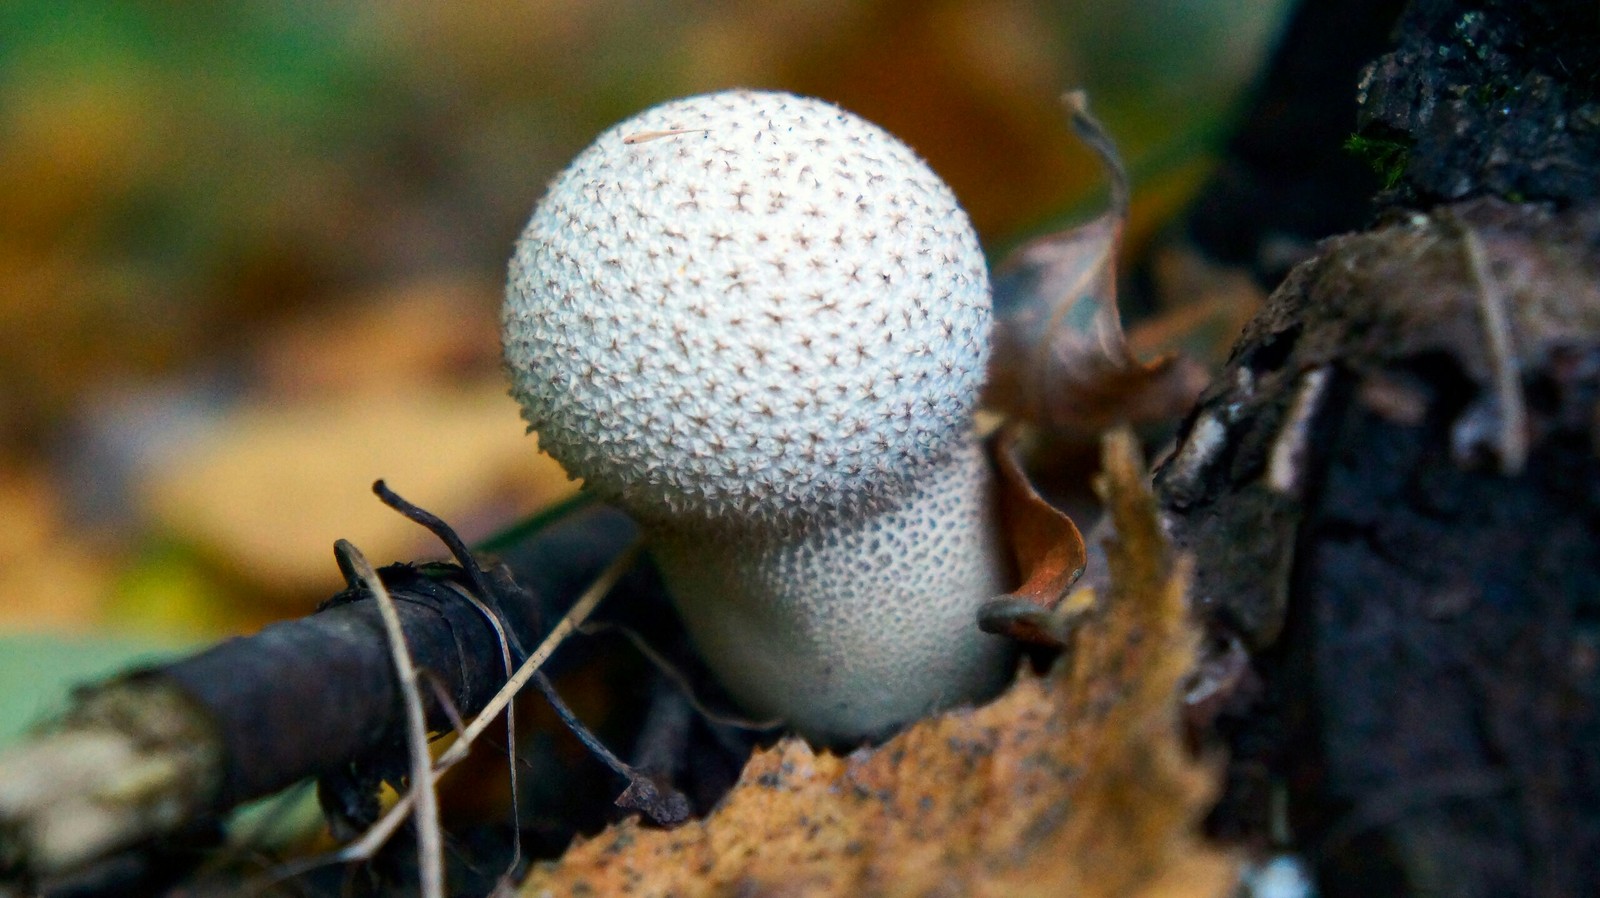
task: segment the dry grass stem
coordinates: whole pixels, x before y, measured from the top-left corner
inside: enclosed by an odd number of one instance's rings
[[[415,782],[362,836],[333,853],[281,866],[268,881],[278,882],[327,864],[359,862],[370,859],[389,839],[415,807],[422,787],[426,785],[430,795],[433,784],[441,775],[467,756],[471,745],[510,702],[568,636],[578,629],[620,578],[636,563],[643,544],[637,541],[621,553],[602,571],[505,685],[458,735],[457,739],[433,764],[429,778]]]
[[[1528,414],[1522,391],[1521,366],[1514,342],[1506,292],[1492,272],[1482,242],[1474,230],[1458,221],[1461,232],[1462,243],[1477,291],[1478,305],[1484,328],[1489,358],[1493,367],[1493,386],[1497,406],[1499,431],[1496,445],[1502,473],[1511,476],[1519,475],[1525,466],[1529,450]]]
[[[440,764],[451,764],[464,757],[471,744],[522,689],[565,639],[576,630],[617,582],[636,562],[643,545],[637,541],[621,553],[607,566],[554,627],[543,641],[480,712],[455,743],[440,758]]]
[[[427,725],[417,685],[417,675],[394,602],[380,578],[367,560],[353,544],[340,539],[336,544],[335,551],[345,558],[377,602],[388,638],[406,718],[407,741],[412,763],[412,795],[415,804],[420,887],[423,898],[444,898],[443,843],[439,820]]]

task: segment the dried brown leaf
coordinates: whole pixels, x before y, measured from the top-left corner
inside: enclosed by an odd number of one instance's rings
[[[523,895],[924,895],[1223,896],[1233,888],[1232,858],[1200,841],[1196,827],[1217,793],[1218,766],[1186,752],[1180,723],[1180,692],[1195,659],[1197,636],[1186,607],[1187,562],[1175,560],[1162,535],[1133,441],[1125,434],[1108,439],[1101,491],[1116,522],[1116,537],[1109,545],[1110,593],[1076,632],[1075,649],[1046,677],[1024,673],[1005,695],[983,708],[957,710],[923,721],[876,749],[841,757],[815,753],[800,740],[787,739],[751,759],[735,789],[711,816],[670,831],[648,830],[631,820],[574,845],[559,862],[536,866],[523,886]]]
[[[1149,255],[1154,295],[1163,312],[1131,327],[1128,334],[1130,349],[1140,359],[1180,354],[1181,361],[1199,369],[1192,399],[1197,397],[1208,381],[1207,367],[1221,367],[1245,325],[1260,311],[1267,294],[1248,269],[1214,260],[1181,237],[1154,248]]]
[[[986,603],[979,611],[979,626],[986,631],[1028,642],[1057,646],[1064,645],[1068,618],[1056,612],[1083,571],[1087,554],[1081,533],[1070,518],[1042,498],[1031,483],[1018,458],[1018,432],[1015,426],[1002,429],[988,445],[998,475],[1002,523],[1023,583],[1015,591]]]
[[[1083,141],[1100,156],[1111,182],[1111,206],[1105,213],[1080,226],[1036,239],[1012,253],[997,269],[994,276],[995,321],[993,351],[985,402],[991,407],[1054,432],[1091,435],[1123,422],[1136,422],[1172,416],[1186,408],[1198,391],[1196,376],[1203,378],[1203,370],[1173,354],[1146,363],[1138,360],[1123,330],[1117,300],[1115,264],[1128,213],[1129,188],[1126,171],[1111,139],[1088,112],[1085,97],[1076,91],[1065,98],[1073,127]]]

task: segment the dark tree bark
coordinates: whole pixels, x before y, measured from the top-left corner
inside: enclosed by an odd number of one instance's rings
[[[1360,90],[1362,134],[1399,144],[1393,162],[1399,179],[1392,200],[1411,206],[1488,194],[1518,201],[1552,201],[1562,205],[1590,203],[1600,197],[1600,179],[1594,166],[1600,155],[1600,14],[1589,0],[1478,0],[1415,0],[1402,18],[1396,47],[1366,69]]]
[[[1315,863],[1322,894],[1585,895],[1600,891],[1600,302],[1600,142],[1596,138],[1600,19],[1592,3],[1417,0],[1401,16],[1394,49],[1366,68],[1360,87],[1362,139],[1388,142],[1390,155],[1371,159],[1397,180],[1376,204],[1389,207],[1379,227],[1326,242],[1275,292],[1185,426],[1155,483],[1178,540],[1197,556],[1196,600],[1215,635],[1251,646],[1253,675],[1218,723],[1233,752],[1228,789],[1211,822],[1218,834],[1265,845],[1275,829],[1272,792],[1288,794],[1294,847]],[[1305,192],[1343,183],[1308,171]]]

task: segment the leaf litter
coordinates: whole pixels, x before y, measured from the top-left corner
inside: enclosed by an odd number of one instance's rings
[[[1174,351],[1141,362],[1123,328],[1118,304],[1116,263],[1128,216],[1130,189],[1127,171],[1110,137],[1088,110],[1087,99],[1080,90],[1063,97],[1073,130],[1104,164],[1110,185],[1110,208],[1085,224],[1033,240],[1010,254],[995,270],[993,350],[984,404],[1050,432],[1079,436],[1099,434],[1115,425],[1173,418],[1191,405],[1208,379],[1203,365]],[[1209,320],[1197,320],[1185,327],[1205,327]],[[1153,341],[1140,338],[1132,342],[1145,345]]]
[[[1002,428],[987,446],[998,476],[1000,516],[1018,570],[1024,573],[1022,585],[1012,592],[989,601],[979,609],[978,622],[983,631],[1004,635],[1015,640],[1061,648],[1066,642],[1069,628],[1076,617],[1075,610],[1083,606],[1063,602],[1086,566],[1087,554],[1082,536],[1071,518],[1047,502],[1032,485],[1018,455],[1019,428],[1012,426]]]
[[[1071,649],[1043,676],[1025,669],[1007,693],[984,707],[951,711],[922,721],[878,747],[839,757],[788,738],[752,757],[735,788],[712,814],[672,830],[648,829],[632,818],[574,844],[561,859],[535,866],[522,888],[523,895],[944,895],[1225,896],[1236,879],[1233,856],[1204,842],[1198,826],[1219,792],[1220,757],[1192,755],[1185,739],[1180,707],[1200,639],[1188,608],[1189,559],[1175,554],[1161,531],[1133,436],[1120,430],[1107,437],[1098,489],[1116,527],[1106,546],[1110,576],[1103,596],[1068,597],[1091,607],[1072,635]]]

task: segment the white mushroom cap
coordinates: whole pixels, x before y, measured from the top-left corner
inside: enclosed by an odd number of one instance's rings
[[[903,144],[869,123],[820,101],[785,94],[736,91],[684,99],[648,110],[606,132],[553,181],[518,243],[508,282],[503,338],[514,391],[543,447],[577,477],[640,517],[656,561],[695,644],[734,698],[756,714],[777,716],[810,737],[842,743],[879,734],[932,710],[991,694],[1004,682],[1010,646],[976,628],[976,607],[1003,589],[1010,570],[997,525],[992,471],[972,432],[972,417],[987,359],[990,301],[986,269],[973,228],[947,187]]]
[[[905,145],[874,125],[821,101],[781,93],[733,91],[676,100],[648,110],[606,131],[553,181],[519,240],[510,269],[503,339],[514,392],[543,448],[589,485],[645,519],[755,520],[779,525],[882,505],[907,492],[918,474],[941,462],[967,435],[986,363],[990,310],[987,271],[975,233],[948,187]]]

